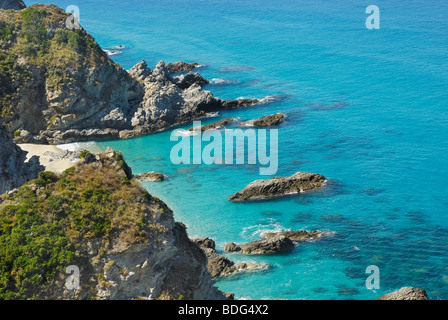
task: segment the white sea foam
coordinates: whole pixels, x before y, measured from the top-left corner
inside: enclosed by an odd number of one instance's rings
[[[231,85],[240,83],[240,81],[236,79],[228,79],[214,78],[209,82],[216,85]]]
[[[211,112],[209,113],[208,113],[204,116],[207,118],[217,117],[219,114],[219,112]]]
[[[249,226],[242,229],[244,230],[241,232],[241,236],[246,239],[250,240],[255,239],[259,239],[263,234],[271,232],[279,232],[290,231],[290,229],[284,228],[281,223],[278,222],[273,219],[269,219],[269,223],[265,224],[261,223],[256,225]]]
[[[116,55],[122,53],[119,51],[117,51],[105,49],[102,51],[106,52],[107,55],[110,56]]]
[[[178,130],[174,132],[175,136],[180,136],[184,137],[193,136],[200,134],[201,133],[197,131],[183,130]]]

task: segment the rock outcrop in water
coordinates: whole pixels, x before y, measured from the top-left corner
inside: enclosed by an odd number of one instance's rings
[[[251,183],[240,191],[230,196],[228,200],[234,201],[259,200],[273,198],[298,193],[315,189],[323,186],[326,182],[326,178],[320,174],[303,172],[298,172],[289,177],[276,177],[264,180],[257,180]]]
[[[199,84],[205,83],[205,79],[189,75],[173,79],[170,73],[188,70],[197,64],[174,63],[165,65],[162,60],[152,71],[143,60],[128,71],[112,61],[84,29],[74,30],[68,29],[65,24],[68,14],[56,6],[36,4],[26,9],[18,11],[2,11],[0,17],[0,30],[7,35],[0,49],[0,117],[10,133],[21,131],[13,137],[17,143],[35,143],[56,144],[90,140],[128,138],[167,129],[207,115],[206,113],[256,104],[259,100],[234,100],[224,101],[213,96],[211,92],[202,89]]]
[[[264,116],[258,119],[254,120],[247,121],[242,123],[242,125],[252,125],[258,127],[269,127],[278,125],[284,121],[284,117],[285,117],[283,113],[278,113],[276,114]]]
[[[37,178],[39,172],[45,169],[39,162],[39,157],[34,156],[27,160],[27,152],[23,151],[20,147],[16,145],[8,135],[4,128],[0,123],[0,194],[21,186],[29,180]]]
[[[264,270],[269,268],[269,264],[263,263],[258,264],[252,263],[240,262],[236,263],[230,260],[217,252],[215,248],[215,243],[212,239],[208,238],[193,238],[192,241],[198,244],[205,253],[208,261],[207,268],[210,273],[213,277],[223,277],[243,272],[247,272],[260,270]]]
[[[40,173],[39,179],[31,181],[10,193],[0,197],[1,230],[0,237],[0,272],[1,284],[0,299],[167,299],[225,299],[224,294],[214,287],[210,274],[207,270],[207,258],[203,251],[188,238],[185,226],[174,221],[173,213],[163,202],[147,193],[138,183],[131,180],[133,174],[120,153],[108,148],[104,153],[96,155],[90,154],[82,158],[77,165],[60,175],[49,172]],[[79,288],[66,288],[66,267],[72,265],[78,267],[80,277]]]
[[[139,181],[164,181],[165,177],[162,173],[151,171],[152,172],[148,172],[133,176],[134,180]]]
[[[227,243],[224,250],[230,252],[239,252],[245,254],[252,255],[265,254],[269,254],[290,253],[295,247],[293,242],[288,238],[282,235],[278,235],[269,237],[247,243],[246,244],[238,245],[233,242]]]
[[[204,132],[202,131],[217,129],[233,123],[237,120],[234,118],[226,118],[209,124],[203,125],[197,128],[195,127],[187,129],[190,131],[197,131]]]
[[[199,66],[199,64],[197,63],[187,63],[182,61],[178,61],[178,62],[171,63],[167,63],[166,68],[167,66],[167,70],[170,74],[174,74],[189,71]]]
[[[394,292],[389,293],[382,296],[376,299],[377,300],[428,300],[427,294],[425,290],[411,287],[402,287],[402,288]]]
[[[279,235],[284,236],[295,242],[301,242],[319,238],[321,237],[322,233],[321,231],[315,231],[299,230],[295,230],[293,231],[275,232],[271,232],[265,233],[261,236],[268,238],[273,237],[275,237]]]

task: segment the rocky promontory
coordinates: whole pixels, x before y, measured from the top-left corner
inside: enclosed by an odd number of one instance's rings
[[[199,75],[193,73],[173,78],[171,74],[190,70],[199,65],[180,62],[165,64],[162,60],[151,70],[143,60],[127,71],[110,59],[106,53],[83,28],[70,30],[66,26],[66,19],[70,14],[54,5],[36,4],[20,11],[2,10],[0,17],[0,28],[7,35],[0,50],[0,118],[17,143],[61,144],[78,141],[126,138],[165,130],[221,110],[238,108],[255,104],[259,100],[222,100],[213,96],[211,92],[200,87],[208,81]]]
[[[284,236],[295,242],[301,242],[310,240],[318,238],[320,238],[322,234],[322,232],[317,230],[315,231],[299,230],[293,230],[295,231],[274,232],[263,233],[262,236],[267,238],[279,236],[278,235]]]
[[[322,187],[326,182],[326,178],[320,174],[303,172],[298,172],[289,177],[275,177],[263,180],[257,180],[251,183],[240,191],[230,196],[227,200],[234,201],[259,200],[268,199],[311,190]]]
[[[195,127],[187,129],[190,131],[197,131],[204,132],[202,131],[217,129],[233,123],[237,120],[234,118],[226,118],[209,124],[203,125],[199,127]]]
[[[41,172],[38,179],[33,180],[7,194],[0,196],[0,251],[2,255],[0,262],[0,299],[150,299],[226,299],[225,295],[216,288],[207,267],[207,258],[204,252],[188,238],[185,226],[175,221],[171,210],[159,199],[152,196],[136,182],[132,181],[132,172],[119,152],[108,148],[103,154],[87,154],[74,166],[60,174]],[[71,274],[65,271],[68,266],[75,266],[79,272],[78,286],[68,287],[66,281]]]

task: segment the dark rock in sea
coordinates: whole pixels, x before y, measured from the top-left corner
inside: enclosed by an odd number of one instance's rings
[[[195,130],[203,132],[203,131],[215,129],[222,127],[226,125],[232,124],[232,123],[237,120],[234,118],[226,118],[210,124],[200,126],[202,127],[196,128],[196,127],[187,129],[190,131],[195,131]]]
[[[166,65],[167,69],[170,74],[174,74],[192,70],[193,69],[199,66],[199,64],[197,63],[192,63],[190,64],[182,61],[178,61],[178,62],[171,63],[167,63]]]
[[[263,236],[268,238],[273,237],[280,235],[284,236],[295,242],[301,242],[317,238],[319,238],[323,235],[321,231],[316,231],[296,230],[296,231],[274,232],[264,233]]]
[[[386,294],[376,299],[377,300],[429,300],[426,292],[424,289],[420,289],[411,287],[403,287],[397,291]]]
[[[7,9],[20,10],[26,8],[26,6],[22,0],[1,0],[0,3],[0,9],[2,9],[9,10]]]
[[[281,113],[277,113],[272,115],[264,116],[258,119],[245,122],[244,122],[240,125],[252,125],[258,127],[267,127],[274,126],[278,125],[284,121],[285,114]]]
[[[315,189],[323,186],[326,182],[326,178],[320,174],[303,172],[298,172],[289,177],[275,177],[264,180],[257,180],[251,183],[240,191],[230,196],[228,200],[233,201],[258,200],[266,199],[298,193]]]
[[[209,81],[201,76],[200,74],[196,73],[190,71],[188,74],[179,76],[173,77],[173,83],[177,85],[181,90],[186,89],[190,87],[195,84],[201,86],[201,87],[209,83]]]
[[[192,241],[198,244],[205,253],[208,261],[207,268],[212,277],[220,277],[232,275],[241,272],[263,270],[269,267],[269,264],[261,263],[262,264],[248,263],[242,262],[236,263],[232,261],[220,254],[215,250],[215,243],[212,239],[208,238],[193,238]]]
[[[224,250],[230,252],[240,252],[244,254],[252,255],[261,254],[270,254],[287,253],[291,252],[295,248],[294,244],[292,240],[282,235],[276,235],[271,237],[265,238],[240,245],[231,242],[226,245]]]
[[[158,172],[150,171],[152,172],[148,172],[137,175],[134,176],[134,180],[139,181],[164,181],[165,176],[161,173],[156,173]]]
[[[226,100],[222,102],[222,108],[225,109],[233,109],[245,107],[253,105],[259,102],[259,100],[257,99],[249,100],[251,99],[237,99],[235,100]]]

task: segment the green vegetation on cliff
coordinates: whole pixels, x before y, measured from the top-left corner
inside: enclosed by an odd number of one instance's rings
[[[17,105],[19,96],[18,89],[36,82],[36,78],[45,78],[45,87],[54,90],[60,90],[75,82],[74,70],[110,63],[107,56],[95,41],[93,37],[83,29],[68,29],[65,24],[68,14],[56,6],[52,5],[41,5],[37,4],[20,11],[8,11],[0,10],[0,119],[10,120],[19,110],[12,109]]]
[[[96,247],[94,259],[99,259],[109,250],[118,243],[122,247],[145,242],[159,243],[167,229],[159,222],[169,210],[166,205],[151,196],[137,183],[130,180],[128,168],[119,152],[114,152],[111,158],[103,156],[99,160],[92,154],[90,162],[84,159],[78,165],[67,170],[61,176],[51,172],[41,172],[38,178],[11,192],[0,197],[0,299],[20,299],[39,298],[44,287],[63,287],[61,283],[57,286],[55,282],[62,282],[67,276],[64,272],[66,267],[88,257],[92,259],[87,253],[90,249],[88,243],[95,243]]]

